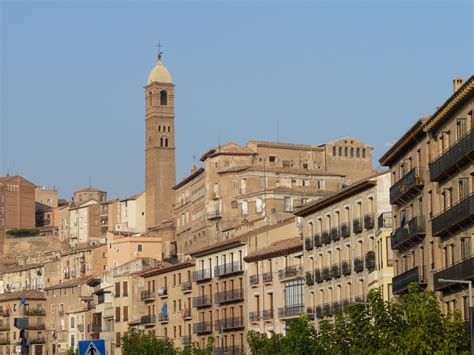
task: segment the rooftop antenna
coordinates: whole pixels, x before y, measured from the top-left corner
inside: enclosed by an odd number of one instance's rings
[[[162,46],[160,41],[159,41],[157,46],[158,50],[158,54],[157,56],[158,60],[160,60],[162,56],[163,52],[161,50]]]
[[[6,176],[9,176],[10,174],[10,163],[8,159],[7,162],[7,171]]]
[[[91,181],[91,177],[89,177],[89,187],[92,187]]]

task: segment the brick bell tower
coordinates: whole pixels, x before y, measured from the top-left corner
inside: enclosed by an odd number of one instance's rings
[[[159,52],[156,64],[150,73],[145,88],[146,128],[145,186],[146,198],[145,219],[147,228],[154,226],[171,216],[174,200],[174,192],[172,188],[176,183],[175,137],[174,124],[174,86],[171,75],[161,61],[162,52]]]

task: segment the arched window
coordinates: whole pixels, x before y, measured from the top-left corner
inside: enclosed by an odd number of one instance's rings
[[[74,322],[75,318],[73,317],[71,317],[70,322],[71,329],[72,328],[76,327],[75,326]]]
[[[148,101],[150,107],[153,103],[152,100],[152,92],[150,91],[148,95]]]
[[[158,132],[161,132],[161,126],[159,124],[158,128]]]
[[[339,154],[337,155],[342,156],[342,147],[338,147],[340,148],[337,150],[339,150]]]
[[[344,150],[344,156],[346,156],[347,158],[348,154],[348,147],[345,147]]]
[[[163,138],[160,138],[160,147],[163,147]]]
[[[365,158],[366,156],[366,150],[364,147],[362,150],[362,157]]]
[[[170,132],[170,126],[168,126],[168,132]]]
[[[165,138],[165,147],[168,147],[168,138]]]
[[[164,90],[163,89],[160,93],[160,104],[163,105],[167,105],[167,92]]]
[[[360,148],[357,148],[356,151],[356,157],[359,158],[360,156]]]
[[[336,148],[334,145],[333,150],[333,156],[336,156]]]
[[[354,157],[354,149],[355,148],[351,147],[350,152],[350,156],[353,157]]]

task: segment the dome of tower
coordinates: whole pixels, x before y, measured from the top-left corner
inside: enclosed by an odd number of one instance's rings
[[[172,84],[172,78],[169,72],[166,67],[162,63],[160,58],[159,57],[155,66],[150,73],[148,77],[147,84],[151,84],[153,82],[165,83]]]

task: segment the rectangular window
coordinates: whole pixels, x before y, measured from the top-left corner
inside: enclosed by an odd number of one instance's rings
[[[120,320],[120,307],[115,307],[115,322],[119,322]]]
[[[120,282],[116,282],[115,285],[115,297],[120,297]]]
[[[128,306],[124,306],[123,309],[123,320],[124,322],[128,322]]]
[[[293,212],[293,201],[291,197],[284,197],[284,211],[287,212]]]
[[[137,250],[138,252],[142,252],[143,250],[143,245],[142,244],[138,244],[137,246]]]
[[[457,123],[457,138],[458,140],[462,138],[467,132],[467,122],[466,118],[458,118]]]
[[[123,283],[123,295],[124,297],[128,296],[128,283],[129,282],[125,281]]]

